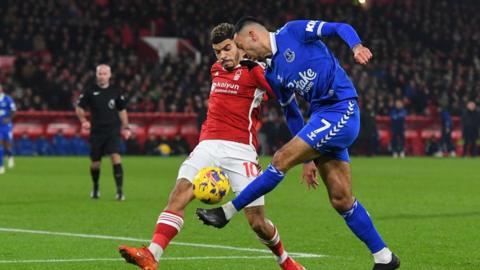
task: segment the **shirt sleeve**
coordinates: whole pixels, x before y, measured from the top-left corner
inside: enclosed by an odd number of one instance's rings
[[[296,100],[294,91],[281,91],[273,86],[272,89],[282,109],[287,122],[288,127],[293,137],[303,128],[304,124],[304,119]]]
[[[302,42],[311,42],[319,39],[325,37],[338,36],[352,48],[357,45],[361,43],[361,40],[354,28],[350,25],[345,23],[339,23],[327,22],[319,20],[298,20],[289,22],[286,26],[287,30],[295,36]]]
[[[122,111],[122,110],[126,109],[127,105],[127,101],[125,97],[122,93],[120,93],[115,102],[116,106],[116,108],[118,111]]]
[[[276,97],[276,95],[273,91],[271,87],[267,81],[264,74],[264,68],[261,66],[257,64],[251,71],[251,73],[253,76],[257,84],[257,87],[265,91],[271,97]]]
[[[90,100],[90,95],[88,91],[84,91],[79,97],[77,102],[77,106],[82,107],[80,108],[86,109],[88,107]]]

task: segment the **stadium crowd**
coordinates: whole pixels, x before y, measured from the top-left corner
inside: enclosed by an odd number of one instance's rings
[[[326,41],[352,78],[357,87],[362,105],[376,115],[388,115],[398,99],[403,100],[408,115],[436,115],[440,106],[447,107],[453,116],[460,116],[469,99],[480,105],[480,54],[478,46],[480,35],[478,28],[480,17],[475,15],[480,8],[480,1],[428,0],[421,1],[407,0],[372,0],[368,9],[351,1],[313,0],[248,1],[155,0],[135,1],[131,0],[47,1],[26,0],[22,1],[5,0],[0,2],[0,55],[16,55],[12,74],[0,69],[0,82],[16,101],[19,110],[72,110],[79,94],[94,79],[94,65],[103,62],[113,66],[114,82],[124,90],[129,100],[128,111],[185,112],[204,112],[209,90],[209,69],[214,60],[208,36],[209,30],[214,24],[225,21],[233,22],[244,14],[256,16],[266,22],[273,31],[287,21],[298,18],[316,18],[328,21],[343,21],[355,26],[365,44],[374,52],[374,61],[366,67],[356,65],[348,48],[339,38]],[[197,65],[189,55],[159,59],[154,55],[147,53],[141,37],[150,35],[163,36],[176,36],[186,39],[204,55]],[[278,108],[270,104],[264,111],[265,122],[272,122],[263,128],[266,138],[284,128]],[[277,108],[273,114],[270,108]]]

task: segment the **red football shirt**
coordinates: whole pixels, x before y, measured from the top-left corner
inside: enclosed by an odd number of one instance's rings
[[[267,93],[272,96],[274,95],[264,76],[264,71],[263,67],[257,64],[250,68],[239,65],[231,71],[225,70],[220,63],[216,62],[211,69],[212,83],[208,106],[207,117],[202,126],[200,137],[200,141],[216,139],[221,140],[227,140],[250,145],[257,148],[257,136],[256,127],[259,121],[260,106]]]

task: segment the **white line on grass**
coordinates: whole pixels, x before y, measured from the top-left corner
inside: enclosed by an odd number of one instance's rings
[[[0,260],[0,264],[14,264],[37,263],[63,263],[88,262],[111,261],[125,261],[121,258],[86,258],[84,259],[51,259],[19,260]],[[269,256],[205,256],[183,257],[165,257],[161,259],[162,261],[169,260],[173,261],[196,260],[235,260],[239,259],[243,260],[248,259],[252,260],[261,259],[267,259],[271,260],[273,257],[273,255]],[[315,258],[313,257],[307,256],[302,258]]]
[[[151,241],[149,240],[137,238],[112,236],[91,234],[68,233],[66,232],[57,232],[37,230],[31,230],[11,228],[4,228],[0,227],[0,231],[7,232],[25,233],[34,234],[49,235],[62,236],[84,238],[96,239],[117,240],[147,243]],[[250,252],[265,253],[271,253],[271,251],[265,249],[247,248],[238,247],[221,245],[217,245],[194,243],[180,242],[172,241],[171,244],[174,245],[183,246],[198,247],[218,249],[230,250]],[[319,254],[305,253],[293,252],[288,252],[291,256],[295,257],[316,258],[325,257],[328,255]]]

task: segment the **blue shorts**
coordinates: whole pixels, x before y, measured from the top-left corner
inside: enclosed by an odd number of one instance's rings
[[[312,114],[309,121],[296,136],[301,138],[314,149],[321,153],[322,156],[328,156],[342,161],[350,162],[348,151],[348,147],[354,142],[358,135],[360,127],[360,115],[358,105],[356,100],[346,100],[327,106],[321,107]]]
[[[11,124],[7,124],[9,125],[0,125],[0,141],[8,142],[11,143],[13,139],[13,129]]]

